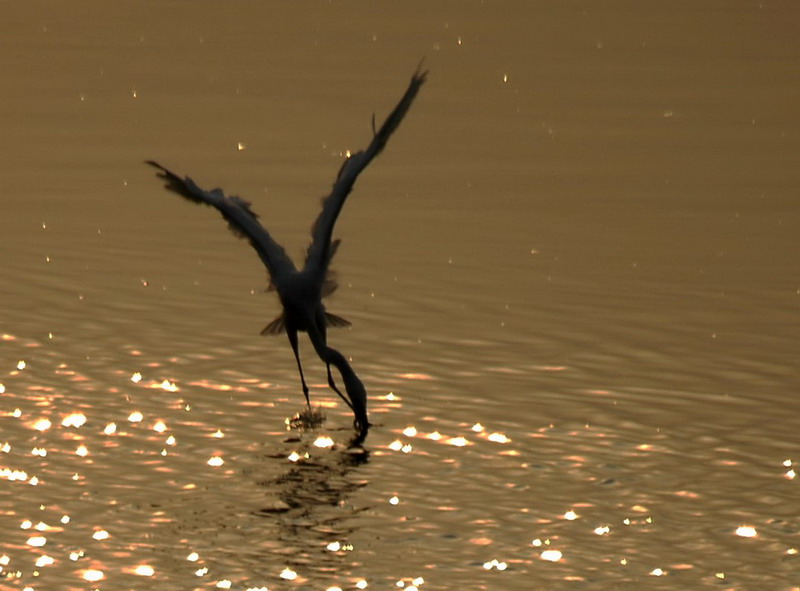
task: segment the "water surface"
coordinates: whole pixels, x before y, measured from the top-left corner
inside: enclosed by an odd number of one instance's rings
[[[583,2],[406,4],[161,3],[37,2],[7,8],[3,20],[2,179],[0,326],[0,561],[5,587],[16,589],[701,589],[798,589],[797,451],[800,212],[797,207],[800,49],[789,4]],[[335,261],[341,285],[328,308],[353,322],[353,329],[330,332],[331,344],[347,354],[369,390],[373,429],[362,448],[350,448],[352,415],[326,387],[324,368],[301,341],[313,400],[327,416],[322,427],[305,432],[286,426],[304,403],[288,342],[257,333],[279,310],[258,257],[228,232],[216,212],[188,204],[165,192],[142,160],[155,159],[201,183],[245,196],[290,255],[301,257],[311,223],[345,153],[367,145],[373,111],[379,121],[397,101],[422,56],[430,78],[387,150],[361,177],[335,231],[344,241]]]

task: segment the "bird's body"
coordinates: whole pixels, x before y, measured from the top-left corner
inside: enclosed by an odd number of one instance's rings
[[[146,162],[160,170],[159,176],[167,181],[166,188],[194,202],[210,205],[219,210],[235,234],[247,238],[267,268],[270,278],[270,285],[277,293],[282,306],[282,314],[263,329],[261,334],[276,334],[286,331],[295,356],[306,401],[310,403],[299,355],[297,333],[306,332],[318,356],[326,363],[329,384],[354,412],[356,423],[362,435],[366,433],[368,426],[366,389],[343,355],[327,345],[327,326],[349,326],[347,321],[326,311],[322,300],[337,288],[330,272],[330,263],[341,241],[332,239],[333,228],[343,205],[361,171],[381,152],[409,109],[427,74],[418,71],[413,77],[404,95],[379,130],[375,131],[372,141],[367,148],[348,157],[341,166],[331,193],[323,199],[322,209],[312,228],[312,241],[308,249],[304,266],[299,271],[281,246],[275,242],[250,208],[250,203],[236,196],[226,196],[221,189],[205,190],[196,185],[190,177],[181,178],[154,161]],[[345,385],[347,396],[343,395],[334,382],[330,366],[337,368]]]

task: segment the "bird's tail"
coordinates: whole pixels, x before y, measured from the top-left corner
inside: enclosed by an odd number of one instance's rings
[[[283,314],[282,314],[262,328],[260,335],[265,336],[269,336],[281,334],[286,331],[285,318]],[[341,317],[331,313],[325,312],[326,327],[347,327],[352,325],[352,323]]]
[[[326,327],[348,327],[352,325],[349,321],[339,316],[326,312],[325,313]]]
[[[277,335],[285,332],[285,318],[283,314],[282,314],[269,323],[261,330],[260,335],[265,336],[270,335]]]

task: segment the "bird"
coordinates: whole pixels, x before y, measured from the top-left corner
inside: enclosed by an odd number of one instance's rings
[[[427,77],[420,64],[411,79],[406,91],[380,128],[376,130],[374,113],[372,119],[372,139],[367,148],[348,155],[339,169],[330,193],[322,198],[322,208],[311,229],[311,239],[302,268],[298,269],[280,244],[275,241],[251,208],[251,203],[241,197],[226,194],[219,188],[204,190],[188,176],[182,178],[154,160],[145,160],[146,164],[158,169],[157,176],[166,181],[165,188],[193,202],[212,206],[220,212],[234,234],[247,239],[262,260],[269,274],[270,289],[276,291],[282,307],[282,313],[261,331],[262,335],[286,333],[295,358],[307,407],[310,408],[309,390],[305,380],[299,353],[298,332],[306,332],[316,353],[326,365],[328,384],[354,412],[354,425],[361,436],[365,436],[369,428],[366,388],[345,357],[327,344],[327,327],[349,326],[350,322],[337,315],[327,312],[322,300],[336,290],[337,283],[329,266],[342,240],[333,238],[334,225],[359,175],[383,149],[406,115]],[[338,370],[345,386],[346,396],[338,389],[331,372],[331,364]]]

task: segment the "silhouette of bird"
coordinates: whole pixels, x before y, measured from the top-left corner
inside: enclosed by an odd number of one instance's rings
[[[390,137],[404,118],[426,78],[427,72],[418,68],[403,96],[377,132],[372,116],[373,137],[368,147],[348,156],[341,166],[330,194],[323,198],[321,211],[312,227],[312,241],[308,248],[304,266],[299,271],[286,253],[259,221],[249,202],[237,196],[226,196],[221,189],[204,190],[188,177],[182,178],[154,161],[145,162],[159,170],[158,176],[166,181],[165,188],[189,200],[215,207],[227,221],[234,234],[248,239],[268,270],[271,289],[276,290],[283,309],[282,314],[264,328],[260,334],[276,334],[286,332],[295,357],[306,402],[310,408],[309,392],[304,376],[298,348],[298,331],[306,332],[317,354],[326,364],[329,385],[354,412],[356,427],[363,437],[370,426],[367,413],[367,395],[365,387],[343,355],[327,345],[327,326],[349,326],[348,321],[325,310],[322,299],[335,291],[337,284],[330,270],[330,263],[341,241],[332,239],[334,226],[346,199],[359,175],[385,147]],[[344,383],[347,397],[338,389],[331,373],[331,364],[338,369]]]

